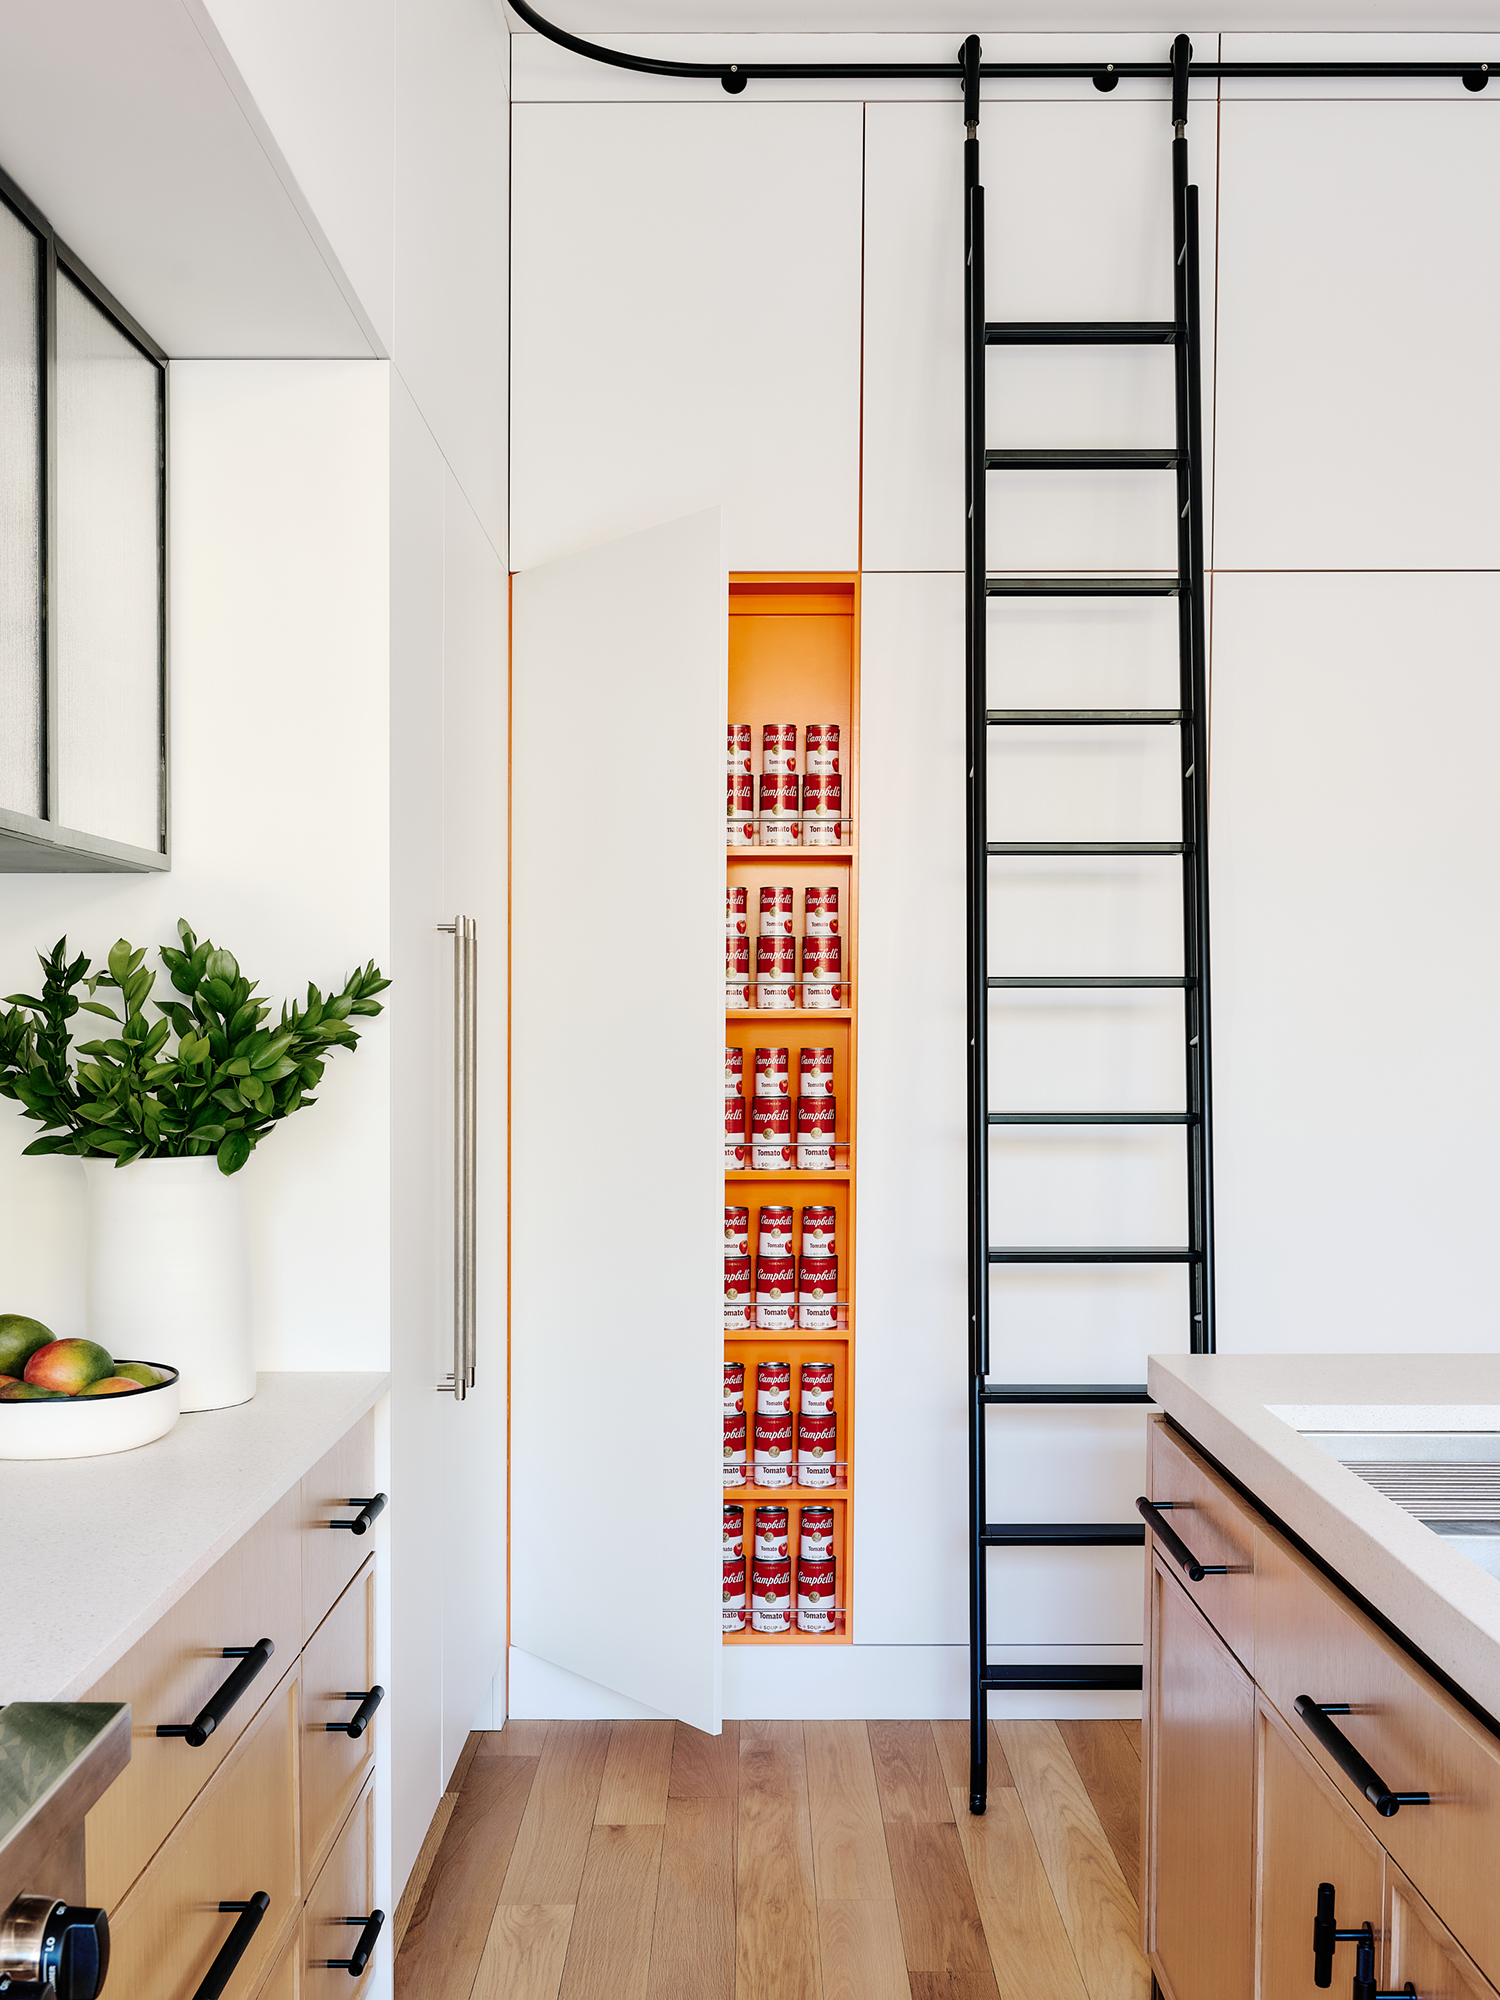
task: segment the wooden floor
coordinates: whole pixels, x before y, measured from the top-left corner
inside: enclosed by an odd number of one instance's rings
[[[1140,1735],[1138,1723],[1040,1721],[991,1724],[989,1812],[977,1820],[968,1814],[966,1722],[738,1722],[715,1739],[673,1722],[511,1722],[502,1733],[471,1736],[428,1844],[442,1834],[399,1944],[396,2000],[999,2000],[1150,2000],[1150,1976],[1139,1949]]]

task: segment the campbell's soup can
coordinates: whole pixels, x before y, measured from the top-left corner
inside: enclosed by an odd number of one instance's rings
[[[834,1519],[832,1507],[805,1504],[799,1511],[799,1558],[803,1560],[832,1560]]]
[[[727,1361],[723,1364],[724,1374],[723,1409],[725,1414],[744,1414],[744,1394],[745,1366],[743,1362]],[[730,1510],[726,1509],[726,1518]]]
[[[752,775],[730,773],[727,779],[727,815],[731,818],[753,813],[755,809],[755,781]]]
[[[775,1561],[751,1561],[751,1621],[753,1631],[764,1633],[779,1633],[791,1630],[790,1566],[786,1557]]]
[[[789,1170],[792,1162],[791,1126],[792,1118],[790,1100],[775,1098],[754,1098],[752,1102],[751,1127],[751,1165],[753,1171],[772,1172]]]
[[[802,966],[804,979],[837,980],[842,976],[842,938],[835,936],[806,936],[802,941]]]
[[[834,1097],[834,1051],[832,1047],[818,1048],[802,1047],[799,1057],[799,1097]]]
[[[723,1568],[722,1631],[727,1633],[744,1631],[746,1622],[746,1563],[743,1551],[733,1558],[726,1551]],[[726,1516],[732,1510],[726,1509]]]
[[[840,727],[837,723],[808,723],[804,733],[805,767],[808,772],[823,774],[839,771]]]
[[[771,1561],[786,1560],[789,1555],[789,1515],[786,1505],[757,1505],[754,1510],[753,1558],[758,1561]]]
[[[727,724],[727,771],[738,774],[749,774],[752,769],[752,729],[749,723],[731,723]]]
[[[758,1011],[792,1011],[797,1003],[797,985],[792,981],[763,979],[756,982],[756,1007]]]
[[[724,1413],[723,1482],[725,1488],[738,1487],[746,1484],[748,1420],[746,1414],[742,1411]]]
[[[756,940],[756,975],[758,981],[793,983],[796,977],[796,939],[792,936],[762,933]]]
[[[831,1560],[804,1559],[799,1556],[797,1564],[797,1630],[806,1633],[825,1633],[835,1629],[835,1563]]]
[[[726,936],[748,936],[748,894],[746,885],[726,885]]]
[[[757,1227],[757,1257],[762,1258],[783,1258],[792,1256],[793,1240],[792,1232],[793,1214],[790,1205],[769,1204],[760,1206]]]
[[[724,1213],[724,1254],[727,1259],[733,1257],[745,1257],[749,1255],[749,1207],[725,1204]]]
[[[742,1096],[726,1096],[724,1104],[725,1118],[725,1171],[744,1171],[746,1160],[745,1100]]]
[[[798,1484],[805,1487],[833,1486],[835,1479],[836,1451],[836,1417],[832,1411],[822,1414],[801,1414],[798,1419]]]
[[[809,1010],[836,1010],[844,1006],[844,988],[839,981],[822,979],[804,978],[801,989],[803,1006]]]
[[[763,820],[770,814],[795,820],[801,813],[801,783],[795,774],[780,775],[763,773],[758,782],[759,813]]]
[[[832,1206],[808,1204],[801,1211],[801,1246],[804,1256],[835,1256],[836,1212]]]
[[[756,1414],[761,1415],[777,1415],[791,1413],[791,1367],[788,1361],[769,1360],[756,1363]]]
[[[836,1325],[837,1313],[838,1265],[835,1257],[813,1257],[804,1254],[798,1263],[798,1326],[804,1330],[830,1330]],[[803,1375],[805,1385],[806,1370],[804,1366]]]
[[[727,822],[726,844],[728,848],[753,848],[759,843],[759,820],[755,814],[729,814]]]
[[[797,1105],[797,1167],[803,1171],[828,1171],[835,1167],[835,1135],[836,1101],[832,1098],[798,1098]]]
[[[742,1093],[744,1061],[743,1050],[737,1046],[725,1045],[724,1056],[724,1079],[725,1097]]]
[[[792,1484],[794,1419],[789,1412],[784,1414],[756,1414],[754,1421],[754,1456],[753,1481],[758,1488],[769,1489],[786,1487]]]
[[[748,1255],[732,1257],[726,1256],[724,1263],[724,1327],[726,1331],[748,1331],[753,1324],[753,1303],[751,1261]]]
[[[776,934],[790,936],[794,933],[794,891],[790,885],[767,885],[759,887],[759,930],[761,935]]]
[[[758,1097],[789,1097],[789,1050],[785,1047],[756,1047],[754,1054],[754,1095]]]
[[[744,1558],[744,1509],[741,1504],[725,1503],[723,1507],[723,1558],[727,1562],[736,1558]]]
[[[806,887],[804,898],[804,932],[807,937],[829,937],[839,935],[839,891],[837,885],[813,886]]]
[[[797,726],[791,723],[783,724],[765,723],[762,729],[762,774],[795,774],[797,767]]]
[[[750,939],[744,935],[726,935],[726,981],[748,980],[750,963]]]
[[[750,985],[748,980],[737,980],[731,977],[726,979],[726,1012],[739,1011],[750,1011]]]
[[[803,845],[807,847],[838,847],[842,841],[842,779],[835,773],[808,779],[805,783],[801,821]]]
[[[824,1415],[832,1413],[835,1375],[833,1362],[803,1362],[800,1371],[799,1406],[801,1415]]]
[[[757,1257],[755,1261],[755,1325],[758,1330],[791,1330],[795,1324],[795,1266],[791,1255],[781,1257]]]

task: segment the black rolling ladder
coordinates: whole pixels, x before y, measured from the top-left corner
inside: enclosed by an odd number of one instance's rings
[[[981,43],[970,36],[962,51],[966,132],[967,861],[968,1075],[968,1258],[970,1314],[970,1580],[971,1812],[986,1810],[986,1705],[992,1689],[1139,1689],[1140,1667],[989,1664],[987,1639],[987,1556],[990,1549],[1140,1546],[1145,1538],[1141,1523],[993,1523],[986,1520],[986,1406],[1147,1404],[1144,1384],[1061,1383],[1008,1385],[990,1381],[990,1272],[996,1265],[1187,1265],[1191,1351],[1214,1348],[1211,1118],[1209,1049],[1206,710],[1197,187],[1189,186],[1186,127],[1191,44],[1180,35],[1172,47],[1174,318],[1168,322],[988,322],[984,302],[984,195],[977,156]],[[1167,988],[1183,992],[1185,1109],[1151,1112],[1025,1112],[992,1110],[988,1092],[988,1004],[992,990]],[[1182,1126],[1186,1143],[1188,1214],[1180,1246],[999,1247],[990,1241],[988,1142],[992,1127],[1023,1126]],[[994,976],[989,971],[987,927],[988,863],[993,856],[1164,856],[1181,862],[1183,972],[1157,976]],[[988,838],[986,756],[990,730],[1060,725],[1164,727],[1181,732],[1181,840],[1172,842],[995,841]],[[1036,596],[1091,598],[1173,596],[1178,600],[1179,704],[1176,708],[1005,709],[988,706],[986,664],[989,600]],[[1177,569],[1174,578],[999,577],[988,574],[985,498],[988,477],[1038,470],[1152,470],[1175,475],[1178,510]],[[1172,445],[1148,449],[993,450],[985,442],[985,348],[1026,345],[1160,345],[1173,350],[1177,433]]]

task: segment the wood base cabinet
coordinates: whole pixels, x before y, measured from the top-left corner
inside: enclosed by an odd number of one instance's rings
[[[1388,1961],[1386,1984],[1398,1993],[1409,1981],[1423,2000],[1496,2000],[1496,1991],[1392,1861],[1386,1861],[1386,1929]]]

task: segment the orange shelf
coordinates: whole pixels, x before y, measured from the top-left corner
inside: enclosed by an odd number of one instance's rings
[[[755,1184],[769,1186],[788,1181],[805,1181],[831,1185],[846,1185],[852,1182],[853,1176],[850,1170],[825,1170],[813,1169],[799,1170],[794,1168],[771,1172],[752,1170],[726,1170],[725,1175],[726,1184]]]
[[[771,847],[759,846],[726,848],[727,863],[789,862],[806,865],[850,865],[857,857],[857,845],[848,845],[835,848]]]
[[[747,1009],[725,1009],[726,1025],[752,1021],[768,1023],[776,1021],[851,1022],[853,1018],[853,1008],[827,1009],[760,1009],[752,1007]]]

